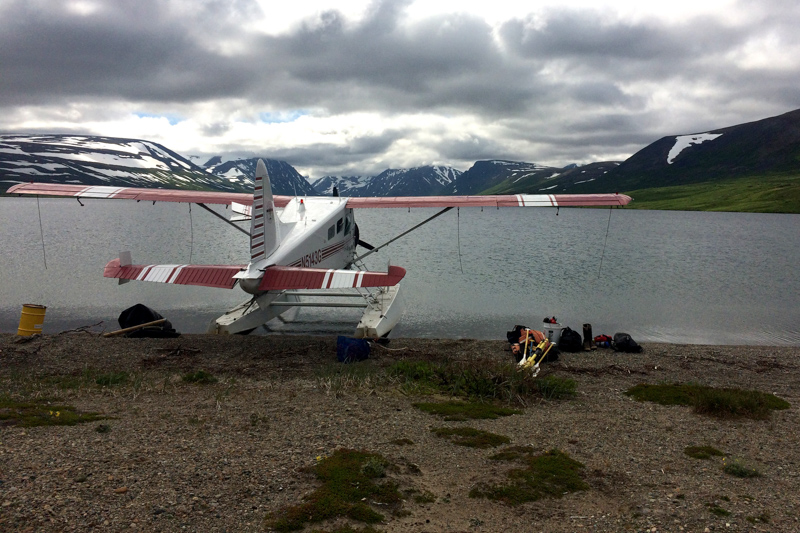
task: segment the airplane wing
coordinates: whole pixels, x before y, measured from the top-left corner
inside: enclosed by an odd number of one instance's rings
[[[234,275],[247,268],[247,265],[178,265],[174,264],[150,265],[131,265],[121,266],[119,257],[106,264],[104,271],[104,277],[115,278],[122,280],[132,280],[156,282],[185,285],[194,285],[232,289],[237,281]]]
[[[388,272],[375,272],[352,270],[311,268],[276,266],[271,266],[266,269],[258,289],[262,290],[303,289],[323,289],[394,286],[405,276],[406,272],[404,268],[396,266],[389,266]]]
[[[451,196],[409,197],[352,197],[347,199],[347,208],[395,208],[418,207],[550,207],[577,206],[625,206],[633,199],[629,196],[617,193],[605,193],[603,194],[534,194]]]
[[[576,206],[625,206],[633,199],[629,196],[617,193],[604,193],[602,194],[526,194],[504,195],[379,197],[356,197],[346,198],[348,208],[397,208],[420,207],[549,207]],[[252,194],[223,192],[100,186],[95,186],[43,183],[25,183],[12,186],[6,193],[90,198],[121,199],[215,204],[251,206],[253,202]],[[276,207],[285,207],[293,197],[275,195],[274,199]],[[238,213],[246,213],[246,209],[238,209]]]
[[[216,204],[229,205],[236,203],[248,206],[253,204],[253,194],[212,191],[203,191],[168,189],[77,185],[45,183],[24,183],[15,185],[8,189],[7,194],[19,194],[74,197],[79,198],[91,198],[141,200],[174,202]],[[286,196],[274,196],[276,207],[285,207],[292,197]]]

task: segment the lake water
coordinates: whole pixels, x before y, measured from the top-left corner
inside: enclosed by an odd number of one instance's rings
[[[464,208],[452,211],[368,258],[369,268],[384,269],[388,261],[408,269],[404,284],[406,312],[391,336],[501,339],[517,323],[539,328],[543,317],[555,315],[561,323],[580,331],[582,323],[591,323],[595,334],[625,331],[639,341],[706,344],[771,344],[800,345],[800,246],[800,215],[648,211],[593,209],[560,209],[495,209]],[[136,263],[247,263],[247,238],[199,208],[181,204],[84,200],[84,207],[71,200],[36,198],[0,198],[0,332],[16,332],[23,302],[47,305],[44,331],[53,333],[102,321],[107,330],[116,329],[119,312],[139,301],[162,313],[181,333],[204,332],[209,321],[248,296],[243,291],[132,282],[122,285],[102,276],[103,266],[121,250],[131,250]],[[436,212],[428,209],[366,209],[355,212],[363,240],[378,245]],[[269,324],[270,332],[351,333],[360,313],[352,310],[305,310],[290,324]]]

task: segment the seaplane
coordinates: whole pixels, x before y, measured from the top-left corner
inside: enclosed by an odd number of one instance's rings
[[[256,167],[253,194],[224,192],[39,183],[16,184],[6,192],[18,194],[95,198],[195,203],[249,236],[249,263],[234,265],[164,264],[133,264],[130,251],[125,251],[105,265],[104,277],[117,279],[121,283],[139,281],[232,289],[237,285],[248,295],[247,299],[211,322],[207,332],[221,334],[246,334],[294,309],[305,306],[328,307],[364,307],[353,337],[378,339],[388,335],[403,315],[400,283],[407,271],[401,266],[388,265],[386,273],[366,270],[363,259],[450,210],[459,207],[507,207],[624,206],[632,200],[629,196],[617,193],[591,194],[534,194],[404,197],[340,197],[335,191],[333,196],[274,196],[265,163],[260,159]],[[438,212],[379,246],[372,246],[360,240],[353,212],[363,208],[441,208]],[[230,219],[210,208],[208,204],[229,206],[233,214]],[[249,232],[236,223],[250,221]],[[358,246],[367,251],[359,255]]]

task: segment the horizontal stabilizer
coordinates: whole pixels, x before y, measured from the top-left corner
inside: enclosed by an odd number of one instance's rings
[[[395,286],[405,276],[406,272],[405,268],[390,265],[387,272],[375,272],[352,270],[307,268],[297,267],[271,266],[266,269],[258,290],[313,289],[322,289]]]
[[[120,259],[111,260],[105,267],[104,277],[126,280],[134,280],[176,284],[183,285],[194,285],[221,288],[233,288],[237,281],[234,275],[245,269],[247,265],[134,265],[120,266]]]

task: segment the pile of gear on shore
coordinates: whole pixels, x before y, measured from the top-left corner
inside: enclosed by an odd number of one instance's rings
[[[516,325],[512,330],[507,332],[507,339],[510,344],[511,352],[520,368],[530,369],[536,377],[539,371],[540,364],[557,360],[560,352],[570,352],[591,351],[600,348],[608,348],[618,352],[639,353],[644,350],[629,334],[620,332],[616,333],[612,336],[604,334],[593,336],[591,324],[583,324],[583,336],[578,332],[566,326],[561,326],[555,317],[546,317],[542,324],[542,331],[534,330],[522,325]]]

